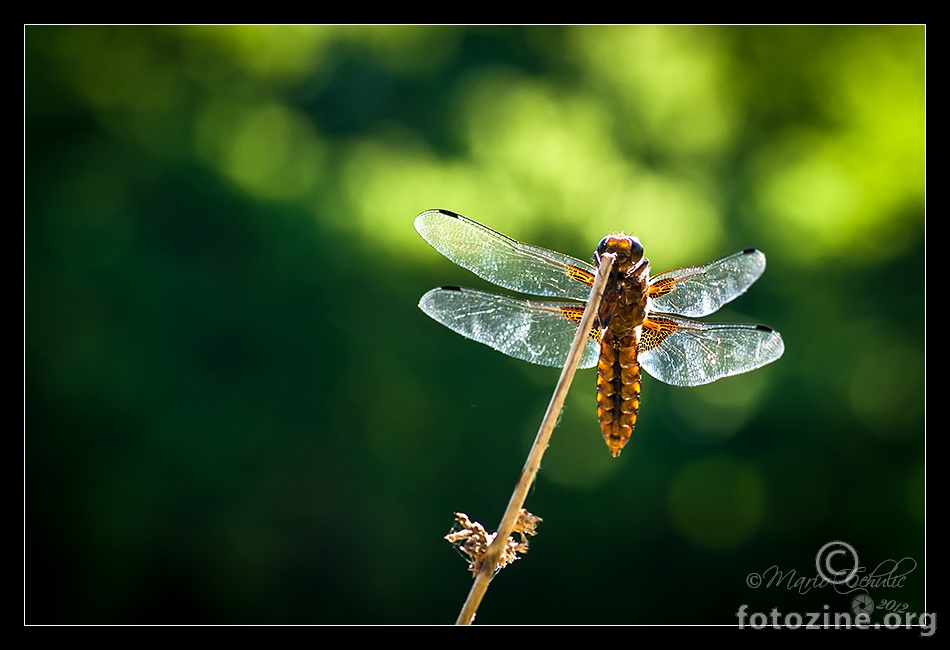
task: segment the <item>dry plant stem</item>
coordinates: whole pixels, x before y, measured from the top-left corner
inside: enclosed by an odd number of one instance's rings
[[[456,622],[457,625],[467,625],[471,623],[490,582],[505,545],[512,532],[529,490],[540,466],[541,460],[559,416],[578,365],[602,298],[607,278],[614,261],[612,253],[603,256],[592,286],[591,293],[566,362],[546,413],[493,541],[477,570],[471,590]]]

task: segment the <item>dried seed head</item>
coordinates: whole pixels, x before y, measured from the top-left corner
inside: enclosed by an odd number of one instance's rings
[[[495,538],[496,533],[490,533],[478,522],[473,522],[463,513],[456,513],[456,522],[452,529],[445,537],[469,562],[469,571],[474,574],[478,569],[490,545]],[[525,535],[536,535],[536,526],[541,519],[522,509],[513,530],[520,538],[520,542],[510,535],[494,570],[495,573],[519,558],[519,553],[523,554],[528,551],[528,542]]]

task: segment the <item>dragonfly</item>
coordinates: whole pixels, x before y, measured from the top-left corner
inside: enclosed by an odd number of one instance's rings
[[[449,260],[500,287],[519,293],[563,299],[559,301],[536,301],[454,286],[433,289],[422,297],[418,306],[430,317],[463,336],[489,346],[509,356],[540,365],[563,367],[587,302],[597,268],[606,253],[616,255],[595,321],[586,341],[579,368],[597,367],[596,400],[601,432],[612,455],[616,458],[632,436],[640,407],[641,369],[660,381],[676,386],[697,386],[756,369],[779,359],[785,350],[780,333],[764,325],[707,323],[692,319],[709,315],[744,293],[765,272],[766,258],[760,250],[749,248],[702,266],[682,268],[652,276],[640,239],[620,232],[603,237],[593,256],[594,265],[558,252],[522,243],[452,211],[439,209],[424,211],[415,218],[414,227],[426,241]]]

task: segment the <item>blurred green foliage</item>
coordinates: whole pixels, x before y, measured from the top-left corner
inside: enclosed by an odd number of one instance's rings
[[[438,207],[455,210],[517,238],[586,258],[603,235],[622,229],[642,238],[655,271],[707,262],[748,246],[766,251],[770,268],[750,292],[711,319],[767,323],[782,332],[788,349],[779,363],[693,390],[646,380],[638,432],[618,460],[610,458],[596,423],[592,370],[579,373],[527,508],[544,519],[528,556],[497,577],[477,618],[482,623],[733,623],[740,603],[755,611],[847,611],[852,594],[747,586],[747,575],[775,566],[813,577],[816,550],[837,538],[854,545],[868,571],[889,559],[913,558],[918,565],[901,588],[877,588],[870,595],[924,608],[924,27],[27,27],[25,34],[25,412],[26,621],[36,623],[447,623],[453,621],[471,583],[464,564],[443,539],[457,510],[495,527],[555,382],[557,370],[532,367],[460,338],[422,315],[415,303],[433,285],[488,286],[431,250],[411,228],[416,213]]]

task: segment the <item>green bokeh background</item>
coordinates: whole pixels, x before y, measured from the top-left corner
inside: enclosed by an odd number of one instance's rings
[[[25,465],[26,621],[36,623],[452,623],[471,585],[465,563],[442,538],[459,510],[493,528],[498,522],[558,375],[469,342],[430,320],[415,305],[424,291],[444,283],[491,288],[431,249],[412,229],[414,215],[428,208],[449,208],[522,240],[588,259],[599,238],[618,229],[640,236],[655,271],[702,263],[753,245],[767,253],[769,268],[748,293],[707,320],[765,322],[784,334],[786,355],[767,368],[696,389],[673,388],[646,378],[636,438],[612,460],[596,425],[593,371],[580,371],[527,506],[544,520],[527,556],[496,578],[479,613],[478,623],[733,623],[741,603],[756,611],[847,611],[853,594],[747,585],[748,576],[774,566],[813,578],[817,550],[832,539],[851,543],[867,570],[904,557],[902,587],[872,587],[869,595],[925,610],[924,598],[924,27],[494,27],[27,27],[25,33]]]

